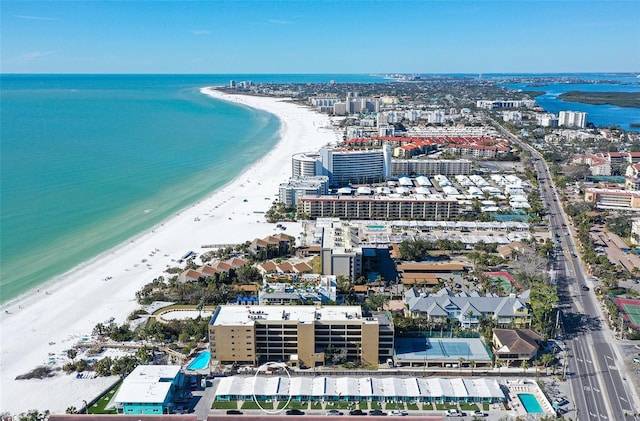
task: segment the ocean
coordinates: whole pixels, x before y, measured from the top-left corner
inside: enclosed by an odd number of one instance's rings
[[[379,81],[383,79],[363,75],[0,75],[1,154],[0,159],[0,302],[6,302],[30,290],[146,230],[224,185],[269,151],[278,140],[279,120],[271,114],[216,100],[199,93],[200,87],[229,84],[229,80],[261,82],[342,82]]]
[[[337,75],[0,75],[0,181],[0,302],[4,303],[28,291],[148,229],[227,183],[267,152],[278,140],[279,121],[271,114],[216,100],[199,93],[201,86],[225,85],[231,80],[241,81],[295,83],[318,82],[387,82],[381,76]]]

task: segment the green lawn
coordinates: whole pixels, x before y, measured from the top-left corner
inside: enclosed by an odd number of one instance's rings
[[[486,402],[485,402],[482,404],[483,408],[484,411],[488,411],[490,408],[490,404]]]
[[[338,401],[336,402],[328,402],[326,405],[325,409],[329,410],[330,409],[351,409],[353,405],[353,403],[352,402],[342,401]]]
[[[237,409],[238,407],[238,401],[214,401],[212,405],[212,409]]]
[[[430,411],[433,410],[433,404],[430,402],[424,402],[422,405],[422,410],[426,411]]]
[[[479,408],[477,404],[473,403],[467,403],[461,402],[460,405],[460,409],[464,411],[474,411],[479,410]]]
[[[436,409],[439,410],[455,409],[459,409],[457,404],[455,403],[443,403],[445,404],[436,403]]]
[[[381,406],[380,402],[371,402],[371,410],[382,410],[382,404]]]
[[[391,402],[385,404],[385,409],[388,410],[404,410],[405,408],[405,404],[402,402]]]
[[[120,381],[94,404],[87,410],[91,414],[116,414],[116,410],[105,410],[105,407],[109,404],[110,400],[114,397],[122,382]]]
[[[418,405],[415,403],[408,403],[406,406],[407,410],[419,410]]]
[[[322,403],[320,402],[312,402],[310,406],[312,407],[309,409],[316,410],[321,410],[322,408]]]
[[[259,410],[260,408],[270,410],[273,409],[273,402],[257,401],[259,402],[251,401],[245,401],[242,406],[242,409],[250,410],[254,409],[255,410]],[[257,405],[259,404],[260,406]]]

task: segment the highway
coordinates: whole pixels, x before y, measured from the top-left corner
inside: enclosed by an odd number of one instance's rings
[[[556,250],[555,268],[561,314],[562,334],[561,340],[565,342],[567,380],[571,387],[575,414],[568,414],[572,419],[583,420],[640,420],[634,413],[639,411],[640,403],[636,402],[625,384],[624,362],[618,357],[621,353],[613,339],[613,335],[600,316],[597,300],[590,281],[586,278],[584,268],[578,256],[578,252],[566,215],[561,206],[547,166],[543,158],[534,148],[520,140],[494,121],[497,128],[508,138],[522,148],[531,152],[536,173],[539,181],[541,197],[549,215],[549,223]]]

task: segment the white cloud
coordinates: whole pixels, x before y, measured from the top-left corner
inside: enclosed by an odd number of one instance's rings
[[[278,25],[289,25],[294,23],[292,21],[273,19],[268,19],[267,21],[270,23]]]
[[[14,57],[8,60],[10,63],[17,64],[22,64],[30,62],[41,57],[47,56],[58,52],[54,50],[52,51],[34,51],[23,54],[19,56]]]
[[[15,17],[21,19],[41,20],[59,20],[58,18],[46,17],[39,16],[23,15],[12,15]]]

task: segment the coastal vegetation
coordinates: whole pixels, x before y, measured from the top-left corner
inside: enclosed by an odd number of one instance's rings
[[[573,91],[569,91],[558,96],[563,100],[569,102],[575,102],[596,105],[613,105],[623,107],[640,108],[640,93],[634,92],[595,92]]]

